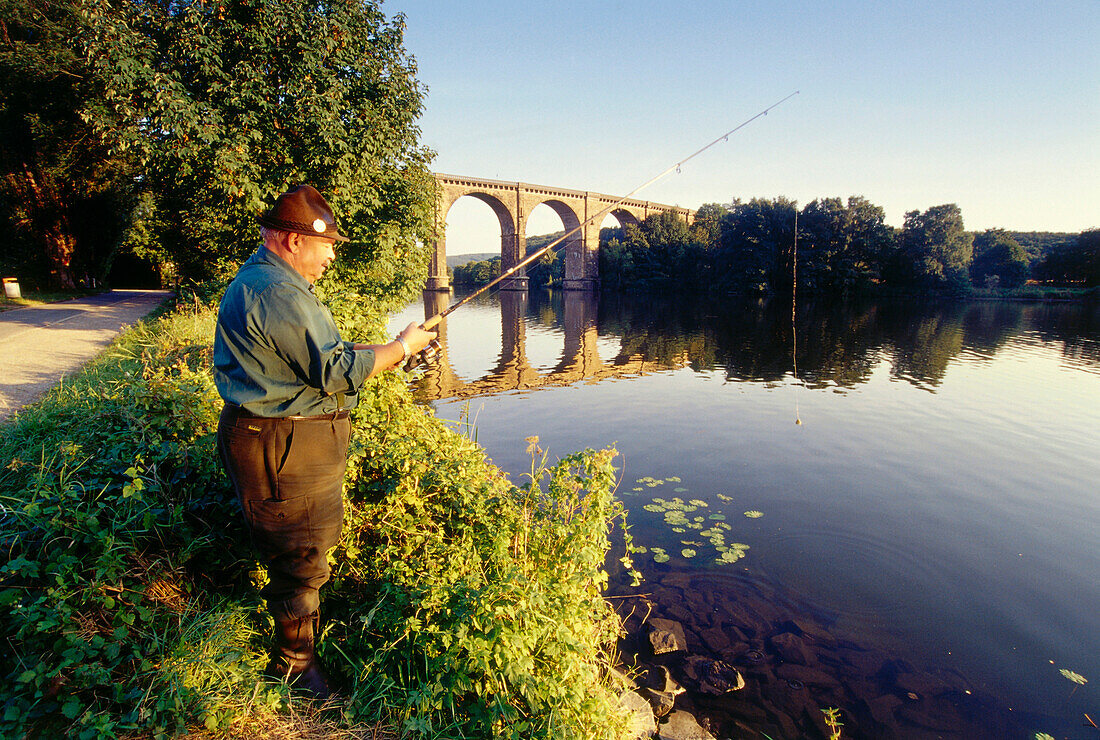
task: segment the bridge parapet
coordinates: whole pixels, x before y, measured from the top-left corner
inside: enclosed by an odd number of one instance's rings
[[[597,215],[606,210],[623,224],[640,222],[650,215],[663,212],[675,213],[690,223],[694,220],[695,210],[636,199],[622,200],[616,196],[564,188],[437,173],[435,177],[441,189],[436,214],[437,236],[430,267],[426,290],[449,290],[446,262],[446,217],[453,203],[463,196],[475,197],[489,205],[497,217],[501,230],[502,272],[512,268],[526,256],[526,224],[532,210],[543,203],[558,213],[566,232],[578,231],[564,242],[565,265],[563,287],[567,290],[596,290],[599,285],[598,260],[599,238],[602,221],[596,222]],[[527,277],[520,271],[502,288],[527,289]]]

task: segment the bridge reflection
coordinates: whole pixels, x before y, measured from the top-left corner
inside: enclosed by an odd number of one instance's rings
[[[527,354],[526,319],[528,308],[528,292],[502,291],[495,298],[499,300],[501,324],[501,350],[496,365],[484,376],[475,380],[462,379],[454,370],[448,357],[447,320],[443,320],[438,327],[443,348],[436,363],[426,369],[416,382],[417,396],[434,400],[470,398],[508,391],[563,387],[579,382],[594,382],[623,377],[632,377],[658,370],[666,370],[687,365],[687,352],[669,361],[656,362],[642,354],[621,351],[607,361],[600,357],[597,326],[599,295],[589,292],[565,291],[561,294],[563,341],[560,359],[551,369],[541,371],[531,364]],[[423,291],[425,319],[437,315],[448,307],[448,294],[435,291]]]

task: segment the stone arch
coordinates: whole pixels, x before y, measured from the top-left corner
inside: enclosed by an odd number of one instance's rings
[[[584,268],[584,254],[585,250],[583,230],[579,229],[582,222],[582,216],[570,205],[558,198],[549,197],[533,199],[531,207],[525,215],[529,215],[538,205],[545,205],[551,208],[561,220],[564,232],[568,235],[563,242],[554,248],[564,259],[564,276],[569,276],[580,273]],[[526,257],[525,235],[522,253]]]
[[[426,290],[449,290],[449,282],[446,263],[446,220],[454,204],[463,197],[472,197],[488,205],[496,217],[501,230],[501,247],[504,254],[506,245],[514,245],[516,238],[516,221],[511,210],[501,199],[490,193],[478,191],[467,192],[445,192],[440,201],[439,212],[441,216],[437,215],[437,236],[429,269],[429,278],[426,286]]]
[[[606,209],[622,224],[639,222],[652,213],[670,210],[691,223],[694,212],[685,208],[562,188],[438,174],[436,180],[440,187],[436,218],[436,238],[426,290],[449,290],[446,266],[446,217],[455,201],[464,196],[472,196],[488,204],[497,216],[501,229],[502,270],[509,270],[526,257],[526,221],[533,208],[545,203],[559,215],[567,232],[579,230],[569,237],[565,245],[565,274],[563,286],[566,290],[594,290],[599,286],[598,263],[599,232],[603,222],[595,223],[597,217]],[[527,281],[522,271],[517,271],[510,280],[503,283],[502,288],[526,289]]]
[[[611,211],[609,215],[614,216],[618,221],[621,226],[625,228],[627,225],[640,226],[642,220],[629,210],[621,208],[618,208]]]

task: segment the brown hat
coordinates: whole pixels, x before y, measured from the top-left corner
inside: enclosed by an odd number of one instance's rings
[[[293,187],[278,197],[273,207],[257,219],[261,225],[269,228],[312,236],[322,236],[332,238],[338,241],[350,241],[338,231],[332,209],[318,190],[311,186],[303,184]]]

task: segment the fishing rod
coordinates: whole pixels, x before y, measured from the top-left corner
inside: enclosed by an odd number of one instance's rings
[[[757,119],[766,115],[772,110],[801,92],[797,90],[762,110],[649,180],[638,186],[631,191],[552,242],[529,255],[524,259],[479,289],[423,322],[421,328],[427,330],[431,330],[450,314],[481,295],[549,252],[592,222],[602,218],[641,191],[659,181],[673,172],[679,173],[682,166],[720,142],[727,141],[730,136]],[[407,372],[423,364],[428,364],[433,361],[440,348],[438,341],[434,339],[425,349],[409,358],[404,367]]]

